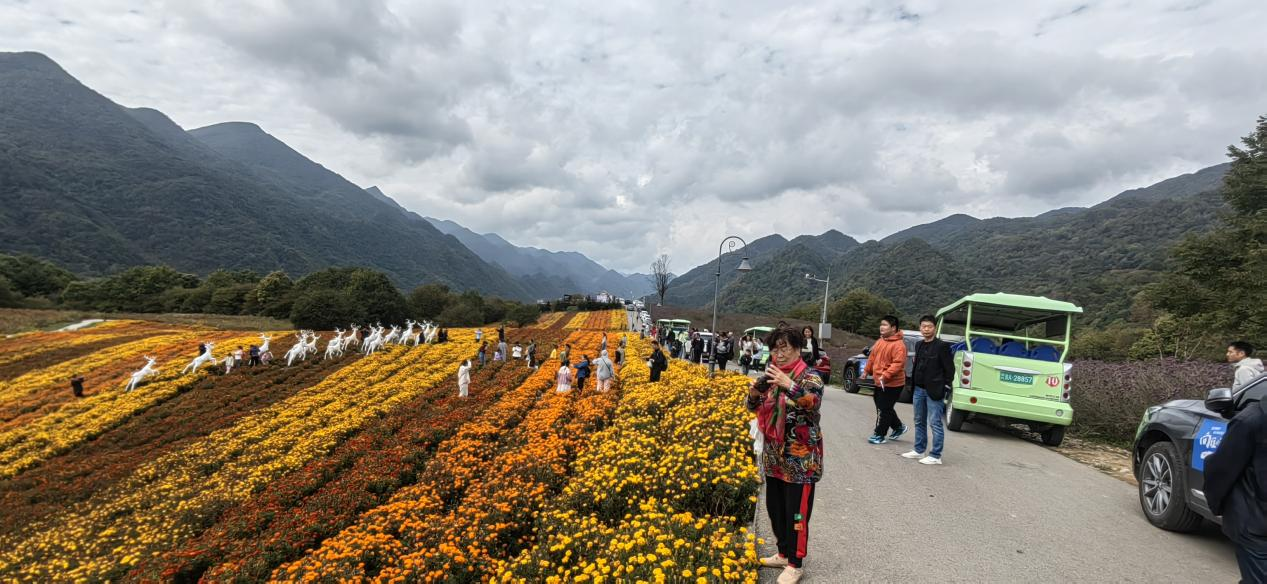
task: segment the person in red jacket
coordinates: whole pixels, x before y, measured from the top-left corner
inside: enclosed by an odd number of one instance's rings
[[[895,440],[907,432],[907,426],[900,421],[895,410],[895,405],[905,384],[905,364],[907,357],[907,351],[898,317],[886,314],[881,320],[880,329],[880,337],[872,347],[863,374],[875,379],[873,398],[877,411],[877,421],[873,434],[867,441],[872,444],[882,444],[891,440]],[[886,436],[890,428],[892,432]]]

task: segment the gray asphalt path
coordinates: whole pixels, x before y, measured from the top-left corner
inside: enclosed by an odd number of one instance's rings
[[[899,456],[913,447],[912,433],[885,445],[867,444],[875,418],[870,395],[850,395],[833,386],[826,394],[822,417],[825,436],[825,477],[818,483],[803,582],[1236,582],[1239,577],[1233,548],[1211,524],[1195,535],[1174,534],[1153,527],[1141,514],[1135,488],[1036,444],[979,425],[966,424],[962,433],[947,432],[943,466],[926,466]],[[757,531],[768,543],[760,550],[763,556],[775,551],[762,500],[758,505]],[[912,423],[910,405],[898,404],[902,421]],[[773,582],[780,571],[762,568],[762,582]]]

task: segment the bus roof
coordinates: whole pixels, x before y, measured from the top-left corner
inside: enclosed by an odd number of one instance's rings
[[[773,331],[774,329],[773,327],[765,326],[755,326],[749,328],[745,330],[745,334],[749,334],[755,331],[767,333]]]
[[[937,312],[937,317],[954,324],[963,324],[967,319],[967,307],[974,304],[973,322],[994,328],[1012,329],[1032,323],[1040,322],[1054,317],[1083,312],[1082,308],[1071,303],[1042,297],[1002,293],[984,294],[979,293],[966,296]]]

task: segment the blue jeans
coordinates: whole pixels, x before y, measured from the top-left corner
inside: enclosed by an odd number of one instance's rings
[[[942,400],[933,400],[923,387],[915,387],[913,397],[915,434],[914,450],[923,453],[927,445],[927,434],[925,426],[926,419],[931,424],[933,443],[929,456],[936,458],[941,458],[944,442],[944,428],[943,424],[945,405]]]

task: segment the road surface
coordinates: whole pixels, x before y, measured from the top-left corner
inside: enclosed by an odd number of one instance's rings
[[[912,448],[912,433],[886,445],[867,444],[874,421],[871,396],[845,393],[837,387],[828,388],[821,418],[825,435],[825,476],[818,486],[811,522],[804,582],[1237,582],[1239,575],[1232,545],[1210,524],[1194,535],[1173,534],[1153,527],[1141,514],[1135,488],[1037,444],[975,424],[966,424],[962,433],[947,432],[943,466],[926,466],[898,456]],[[759,550],[763,556],[774,552],[763,500],[758,503],[757,533],[768,542]],[[903,422],[912,423],[910,405],[897,405]],[[761,569],[762,582],[773,582],[780,570]]]

